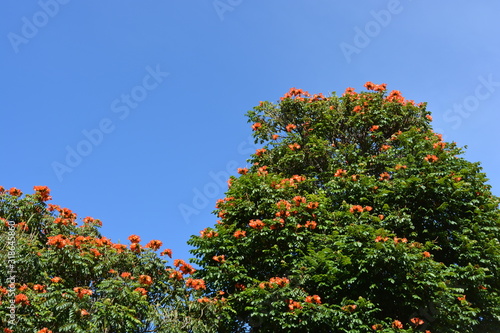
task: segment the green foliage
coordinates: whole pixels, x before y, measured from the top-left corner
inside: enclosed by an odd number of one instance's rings
[[[376,330],[387,332],[497,332],[500,325],[500,259],[498,198],[493,196],[478,163],[471,163],[461,158],[462,150],[431,130],[431,118],[424,105],[403,99],[399,91],[386,92],[385,85],[367,84],[368,92],[356,93],[350,87],[341,97],[312,95],[294,88],[277,103],[263,102],[247,114],[254,130],[256,142],[265,145],[251,157],[252,169],[240,169],[241,177],[232,179],[225,198],[218,201],[215,213],[220,219],[217,224],[190,239],[197,264],[203,268],[194,275],[205,280],[208,298],[223,292],[228,299],[221,310],[217,332],[366,332]]]
[[[107,332],[111,333],[152,332],[213,332],[210,320],[201,320],[203,314],[212,314],[216,309],[213,304],[202,304],[195,301],[201,294],[201,289],[187,287],[188,275],[193,271],[190,265],[182,261],[174,261],[174,268],[154,252],[162,245],[157,239],[142,247],[139,236],[134,235],[129,238],[132,243],[127,245],[113,243],[98,232],[101,221],[87,217],[77,226],[77,216],[69,209],[45,203],[50,197],[48,187],[35,187],[35,194],[23,196],[15,187],[7,191],[0,187],[0,266],[0,329],[11,329],[15,332],[38,332],[42,333],[57,332]],[[171,255],[171,250],[166,250],[162,255]],[[11,301],[15,315],[11,318]]]

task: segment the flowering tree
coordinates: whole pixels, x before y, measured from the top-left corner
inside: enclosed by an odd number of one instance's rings
[[[256,141],[264,146],[251,157],[252,168],[237,170],[242,176],[229,179],[229,188],[224,199],[218,200],[215,212],[219,218],[216,225],[189,239],[201,269],[194,274],[205,281],[208,301],[223,293],[227,297],[220,314],[218,332],[370,332],[497,332],[500,325],[500,243],[498,198],[493,196],[478,163],[470,163],[460,156],[463,152],[455,143],[443,142],[441,135],[433,132],[430,123],[432,119],[424,104],[405,99],[399,91],[387,92],[385,84],[378,85],[368,82],[366,92],[357,93],[349,87],[342,96],[311,95],[294,87],[277,103],[263,102],[248,113]]]
[[[84,218],[79,226],[76,214],[69,209],[45,202],[51,199],[50,190],[44,186],[35,186],[35,194],[23,196],[20,190],[13,188],[7,191],[0,187],[0,257],[0,328],[5,332],[37,332],[41,333],[58,332],[107,332],[111,333],[152,332],[212,332],[210,323],[201,321],[201,314],[215,312],[217,304],[196,302],[197,297],[205,287],[203,281],[189,277],[194,271],[193,267],[184,261],[176,259],[170,267],[161,256],[172,256],[171,249],[164,249],[159,257],[156,252],[163,246],[161,241],[153,240],[142,246],[140,236],[134,235],[129,237],[130,244],[118,244],[103,236],[98,231],[102,221],[89,217]]]

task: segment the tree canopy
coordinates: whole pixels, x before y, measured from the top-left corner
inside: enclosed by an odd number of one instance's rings
[[[350,87],[339,97],[335,93],[328,97],[293,88],[276,103],[262,102],[247,114],[257,143],[263,144],[250,158],[251,167],[239,169],[240,177],[231,177],[225,198],[217,201],[217,223],[189,241],[194,247],[195,263],[203,267],[194,274],[205,281],[208,294],[214,296],[221,292],[228,295],[218,332],[369,332],[497,332],[500,325],[500,259],[498,198],[493,195],[479,164],[468,162],[462,156],[463,150],[454,143],[445,142],[431,127],[432,118],[424,104],[405,99],[398,90],[388,92],[385,84],[378,85],[367,82],[367,91],[358,93]]]

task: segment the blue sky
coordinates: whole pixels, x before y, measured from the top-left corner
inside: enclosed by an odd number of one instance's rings
[[[191,258],[186,243],[190,236],[215,223],[216,219],[211,213],[217,199],[224,196],[226,178],[242,167],[255,148],[250,139],[251,129],[243,115],[262,100],[275,101],[293,86],[314,93],[342,92],[351,86],[361,91],[365,82],[387,83],[389,89],[400,90],[406,98],[426,102],[433,115],[435,129],[444,134],[445,140],[468,146],[466,157],[471,161],[481,161],[495,195],[500,195],[499,155],[498,151],[500,114],[500,45],[498,41],[500,2],[407,0],[369,1],[292,1],[206,0],[194,2],[170,1],[89,0],[85,1],[57,0],[26,1],[5,0],[0,3],[0,77],[2,97],[0,125],[3,135],[1,145],[0,185],[19,188],[30,194],[34,185],[47,185],[52,189],[53,203],[73,209],[80,217],[91,216],[103,220],[102,233],[114,241],[127,242],[128,235],[139,234],[144,241],[159,239],[174,252],[174,258]]]

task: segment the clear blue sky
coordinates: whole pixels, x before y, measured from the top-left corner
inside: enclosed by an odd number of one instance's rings
[[[435,128],[449,141],[468,146],[467,159],[481,162],[496,195],[500,195],[499,155],[500,83],[499,2],[410,0],[366,1],[294,1],[206,0],[202,1],[58,0],[25,1],[3,0],[0,5],[1,157],[0,184],[31,193],[34,185],[48,185],[52,190],[53,202],[72,209],[81,217],[90,216],[103,220],[103,235],[127,243],[129,234],[139,234],[144,240],[159,239],[179,258],[189,259],[187,241],[189,236],[216,222],[212,212],[216,199],[224,196],[226,177],[245,165],[253,148],[248,139],[252,131],[243,114],[262,100],[276,100],[293,86],[314,93],[342,92],[349,85],[361,91],[364,82],[387,83],[389,89],[401,90],[404,96],[417,102],[426,101],[433,115]]]

